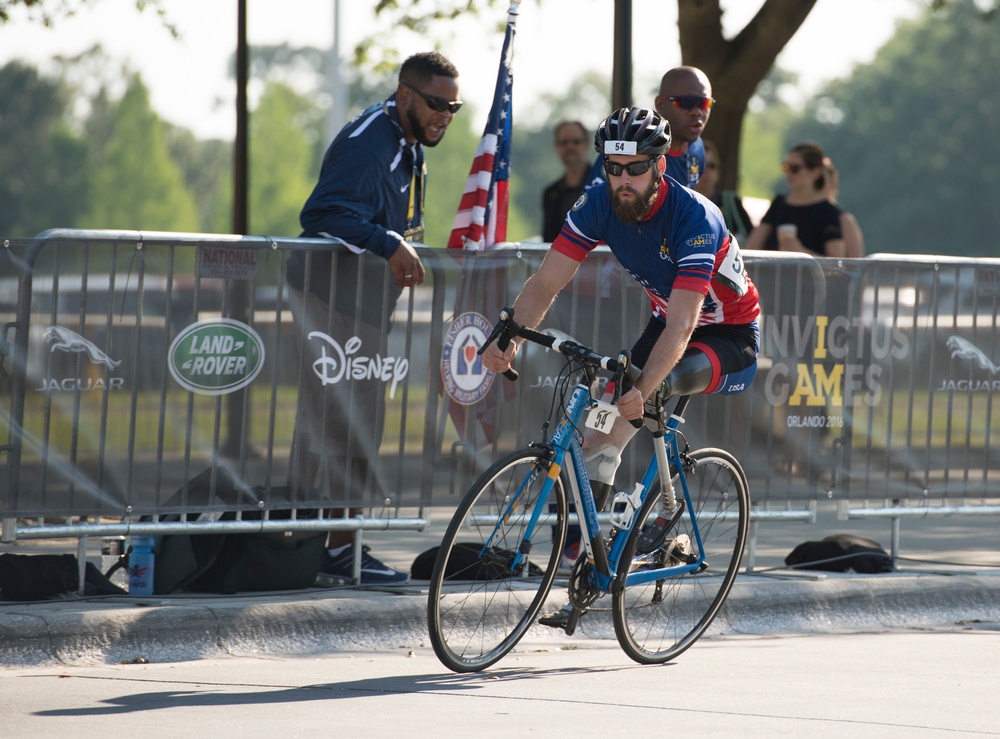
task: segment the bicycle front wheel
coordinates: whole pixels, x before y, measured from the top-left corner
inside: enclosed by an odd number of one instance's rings
[[[655,519],[659,508],[659,482],[654,483],[654,488],[640,511],[624,548],[619,569],[629,567],[634,571],[644,568],[673,566],[696,561],[700,551],[691,518],[696,521],[704,549],[704,563],[701,568],[678,576],[618,588],[613,599],[614,626],[621,648],[635,661],[646,664],[666,663],[688,649],[705,631],[719,612],[735,580],[747,537],[750,501],[745,475],[736,459],[730,453],[717,449],[702,449],[689,454],[694,469],[685,472],[693,509],[683,513],[660,547],[649,554],[637,554],[637,542],[643,526]],[[677,475],[673,478],[678,499],[683,495]]]
[[[475,483],[457,509],[443,539],[432,574],[428,602],[428,618],[431,643],[440,661],[456,672],[477,672],[495,663],[513,649],[536,618],[556,576],[567,531],[567,486],[563,472],[554,481],[545,512],[552,512],[556,518],[529,527],[530,518],[550,472],[549,455],[542,449],[525,449],[513,453],[491,466]],[[522,560],[514,565],[514,554],[522,552]]]

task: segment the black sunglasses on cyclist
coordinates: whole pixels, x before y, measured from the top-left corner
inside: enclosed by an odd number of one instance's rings
[[[632,162],[628,164],[622,164],[611,161],[607,159],[604,160],[604,168],[606,173],[611,176],[621,176],[623,172],[627,172],[631,176],[638,176],[643,174],[649,170],[652,165],[656,162],[656,158]]]
[[[697,108],[703,111],[707,111],[711,108],[715,101],[714,99],[708,97],[692,95],[681,95],[679,96],[668,96],[667,99],[676,107],[688,110]]]
[[[458,100],[454,101],[449,101],[442,97],[428,94],[424,92],[412,85],[402,82],[401,84],[415,92],[425,101],[429,108],[437,112],[443,112],[447,111],[453,114],[457,113],[463,105],[463,101]]]

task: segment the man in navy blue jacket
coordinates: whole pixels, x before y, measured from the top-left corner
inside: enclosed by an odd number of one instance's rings
[[[301,211],[302,236],[327,238],[348,250],[301,250],[293,252],[287,263],[289,299],[303,351],[299,398],[289,480],[293,486],[317,486],[328,489],[332,497],[361,502],[366,492],[377,492],[378,482],[374,469],[383,430],[385,383],[379,378],[347,377],[331,358],[338,355],[385,356],[392,313],[403,288],[421,285],[425,270],[412,244],[423,241],[423,212],[426,170],[423,147],[437,145],[460,107],[456,67],[438,52],[426,52],[409,57],[400,68],[397,90],[385,100],[369,107],[342,129],[326,152],[317,184]],[[352,579],[352,532],[330,532],[327,557],[320,570],[320,585]],[[365,548],[361,564],[361,584],[405,582],[408,577],[372,557]]]

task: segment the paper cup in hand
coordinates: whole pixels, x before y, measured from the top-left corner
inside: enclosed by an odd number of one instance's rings
[[[782,224],[777,227],[777,233],[779,238],[784,237],[786,238],[791,237],[795,237],[797,234],[797,226],[794,224]]]

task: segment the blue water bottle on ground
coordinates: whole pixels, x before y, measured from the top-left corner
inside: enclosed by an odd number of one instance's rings
[[[153,548],[155,541],[154,537],[148,536],[133,536],[130,541],[132,550],[129,555],[128,573],[129,577],[129,594],[136,595],[152,595],[154,582],[154,555]]]

